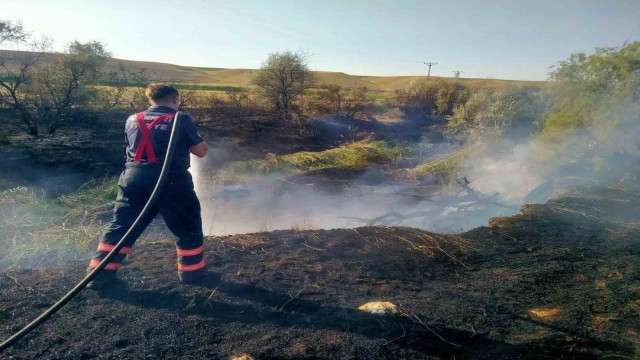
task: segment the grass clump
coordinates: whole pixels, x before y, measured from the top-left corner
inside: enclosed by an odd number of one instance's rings
[[[77,191],[70,194],[64,195],[58,198],[60,203],[73,207],[97,205],[101,205],[107,202],[115,201],[118,191],[118,177],[111,177],[113,178],[108,178],[93,180],[82,185]]]
[[[99,215],[104,213],[117,195],[117,178],[106,178],[89,182],[73,193],[49,199],[44,192],[30,188],[20,187],[0,192],[0,245],[4,249],[0,254],[0,268],[15,266],[33,267],[56,264],[88,255],[93,248],[96,239],[104,229]]]
[[[401,159],[411,154],[412,148],[405,144],[392,146],[383,141],[366,140],[348,143],[339,147],[319,152],[301,152],[283,155],[268,154],[265,159],[242,162],[235,162],[229,165],[222,173],[250,173],[257,174],[280,173],[301,173],[329,169],[362,170],[374,164],[387,164]]]
[[[410,177],[414,179],[432,177],[436,179],[443,186],[454,184],[456,180],[463,177],[463,164],[468,154],[468,150],[463,149],[446,154],[434,157],[418,165],[414,168],[410,170]]]

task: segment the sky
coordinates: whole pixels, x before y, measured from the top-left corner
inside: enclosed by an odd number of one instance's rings
[[[431,75],[452,77],[454,69],[464,71],[461,77],[536,80],[547,80],[550,67],[575,52],[592,53],[596,47],[619,47],[626,41],[640,41],[640,0],[474,0],[423,1],[407,0],[385,1],[381,0],[167,0],[100,0],[0,0],[0,18],[21,22],[36,37],[44,35],[54,40],[53,50],[62,51],[68,42],[99,40],[117,58],[160,62],[192,66],[231,68],[258,68],[271,52],[290,50],[307,52],[311,70],[342,72],[355,75],[397,76],[404,75],[426,75],[427,69],[423,62],[435,62]]]

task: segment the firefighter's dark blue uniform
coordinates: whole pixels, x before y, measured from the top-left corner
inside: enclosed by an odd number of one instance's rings
[[[183,115],[180,119],[174,153],[168,176],[155,204],[119,253],[105,268],[104,276],[115,276],[126,254],[130,253],[133,244],[156,215],[160,213],[169,229],[177,238],[178,271],[181,279],[186,280],[200,276],[204,270],[203,247],[203,238],[200,205],[195,193],[192,179],[188,169],[190,165],[190,147],[204,141],[197,132],[194,122],[188,115]],[[127,147],[126,152],[126,168],[120,176],[118,185],[119,189],[115,205],[113,220],[101,240],[96,253],[90,264],[90,268],[95,267],[117,243],[129,229],[146,203],[158,179],[168,144],[175,113],[172,108],[163,106],[152,106],[142,113],[130,116],[126,122],[125,130]]]

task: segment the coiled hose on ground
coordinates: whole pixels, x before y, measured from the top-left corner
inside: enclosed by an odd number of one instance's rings
[[[178,129],[181,112],[177,112],[174,119],[169,141],[161,171],[156,184],[146,204],[130,228],[121,239],[102,261],[81,281],[55,304],[45,311],[37,318],[12,336],[0,344],[0,353],[12,346],[23,337],[43,323],[85,288],[89,282],[95,278],[121,249],[130,235],[138,226],[140,221],[152,207],[166,179],[170,166],[174,151],[174,147],[177,140],[176,130]]]

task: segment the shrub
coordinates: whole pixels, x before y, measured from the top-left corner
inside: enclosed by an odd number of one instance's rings
[[[544,127],[538,139],[558,154],[563,154],[563,162],[588,164],[593,171],[601,170],[602,176],[628,176],[637,171],[635,165],[640,155],[637,145],[637,138],[640,132],[640,41],[617,48],[598,48],[593,55],[574,54],[564,61],[559,62],[551,74],[551,78],[554,82],[553,92],[554,108],[545,116]]]
[[[539,90],[534,92],[526,90],[500,91],[488,88],[482,88],[475,91],[465,103],[456,105],[451,116],[447,116],[447,128],[449,133],[460,142],[473,141],[491,141],[505,134],[511,138],[523,136],[528,136],[536,130],[544,110],[543,95]]]
[[[372,101],[367,98],[367,87],[361,87],[348,90],[344,90],[338,85],[332,84],[305,95],[304,99],[301,103],[303,111],[311,115],[328,115],[336,117],[341,117],[350,119],[367,114],[371,107]]]
[[[451,185],[457,180],[463,177],[462,170],[462,166],[467,155],[467,151],[463,150],[459,150],[443,155],[432,158],[410,170],[410,177],[415,178],[428,178],[430,177],[438,181],[439,185]]]
[[[437,116],[450,115],[457,104],[464,103],[469,96],[469,89],[457,82],[452,83],[441,79],[437,79],[424,82],[419,82],[413,85],[406,90],[400,90],[396,91],[396,100],[399,106],[408,117],[420,119],[431,119]]]
[[[551,139],[558,140],[554,134],[563,133],[574,130],[587,130],[593,132],[594,137],[605,138],[614,134],[622,123],[631,123],[639,120],[638,114],[640,109],[640,41],[617,48],[598,48],[594,54],[588,56],[582,53],[571,55],[568,60],[560,61],[551,74],[551,79],[557,83],[554,89],[555,107],[546,117],[541,139]]]

